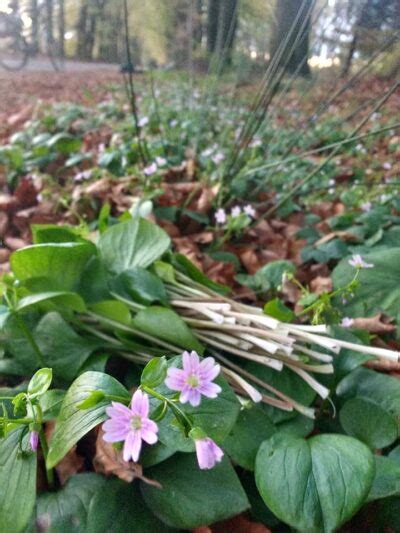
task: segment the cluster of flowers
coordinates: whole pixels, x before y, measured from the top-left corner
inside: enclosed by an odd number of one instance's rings
[[[248,204],[243,209],[239,206],[234,206],[231,210],[230,217],[235,218],[239,216],[243,213],[251,218],[256,218],[256,212],[252,205]],[[223,224],[227,223],[228,215],[223,208],[219,208],[215,214],[215,219],[218,224]]]
[[[143,441],[151,445],[157,442],[158,425],[149,418],[150,407],[148,394],[139,389],[134,393],[129,407],[115,401],[105,410],[109,418],[103,425],[104,440],[111,443],[124,442],[123,449],[123,458],[126,462],[131,459],[136,462],[139,458]],[[166,386],[171,390],[180,392],[179,400],[182,404],[189,403],[196,408],[201,402],[201,397],[216,398],[221,391],[220,386],[212,382],[220,373],[220,367],[211,356],[201,361],[197,353],[193,351],[189,353],[185,351],[182,356],[183,369],[169,368],[165,382]],[[193,435],[199,467],[203,469],[209,469],[214,467],[216,463],[221,461],[224,453],[213,440],[199,431]]]

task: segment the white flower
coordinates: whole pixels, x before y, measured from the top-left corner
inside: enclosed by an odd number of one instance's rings
[[[256,214],[256,212],[253,206],[249,204],[245,206],[243,210],[245,214],[251,218],[255,218]]]
[[[216,223],[223,224],[226,222],[226,213],[224,209],[220,208],[216,211],[215,216]]]
[[[390,170],[392,168],[392,164],[389,162],[384,162],[382,166],[385,170]]]
[[[349,259],[349,264],[354,267],[359,269],[366,268],[372,268],[375,266],[374,265],[370,263],[366,263],[362,257],[358,254],[354,254],[350,260]]]
[[[153,174],[157,171],[157,164],[154,162],[152,163],[143,169],[144,174],[147,176],[149,176]]]
[[[156,164],[159,166],[165,166],[167,164],[167,160],[165,158],[158,156],[156,158]]]
[[[344,317],[342,320],[340,325],[344,328],[347,328],[352,327],[353,323],[354,323],[354,319],[353,319],[349,317]]]
[[[365,212],[369,212],[371,210],[372,206],[371,202],[367,201],[369,202],[362,203],[360,207],[361,207],[361,210]]]
[[[75,175],[74,180],[75,182],[79,182],[90,179],[92,174],[91,170],[84,170],[86,171],[79,172]]]
[[[239,206],[234,206],[231,210],[231,216],[234,218],[238,217],[241,213],[241,207]]]
[[[218,152],[211,157],[212,161],[216,164],[218,164],[226,158],[222,152]]]
[[[143,127],[147,125],[149,122],[149,118],[147,116],[143,116],[145,117],[140,118],[138,122],[139,127]]]

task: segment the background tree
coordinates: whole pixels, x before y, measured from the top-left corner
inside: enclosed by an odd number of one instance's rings
[[[309,41],[311,22],[311,17],[314,4],[314,0],[279,0],[276,2],[275,15],[275,20],[272,37],[270,51],[271,61],[276,61],[278,65],[290,72],[296,72],[300,75],[306,76],[310,76],[310,68],[307,61],[309,53]]]
[[[231,58],[237,28],[238,18],[238,0],[209,0],[208,7],[207,38],[207,49],[210,54],[224,55],[228,62]]]

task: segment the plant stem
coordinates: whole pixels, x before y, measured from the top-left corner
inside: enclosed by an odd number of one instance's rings
[[[20,328],[23,333],[30,344],[37,358],[40,367],[45,367],[46,363],[43,355],[32,334],[27,327],[24,321],[17,312],[13,313]]]
[[[46,439],[43,428],[41,428],[39,432],[39,438],[43,455],[44,457],[46,468],[46,475],[49,487],[54,490],[54,472],[52,468],[47,468],[47,467],[48,445]]]

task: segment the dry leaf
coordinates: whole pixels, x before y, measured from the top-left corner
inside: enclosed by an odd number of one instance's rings
[[[96,452],[93,461],[94,468],[96,472],[103,474],[107,476],[114,475],[126,482],[131,482],[137,478],[145,482],[158,488],[162,488],[159,483],[144,476],[142,466],[137,463],[123,461],[122,452],[116,450],[111,443],[106,442],[103,438],[104,432],[100,429],[98,432],[96,442]]]
[[[389,322],[394,319],[389,319],[383,316],[382,313],[378,313],[378,314],[372,317],[364,318],[355,318],[352,327],[365,330],[371,333],[382,333],[391,332],[395,330],[397,327]]]
[[[331,278],[327,277],[317,276],[316,278],[311,281],[310,286],[311,290],[318,295],[320,295],[324,293],[331,292],[333,289],[333,283]]]

